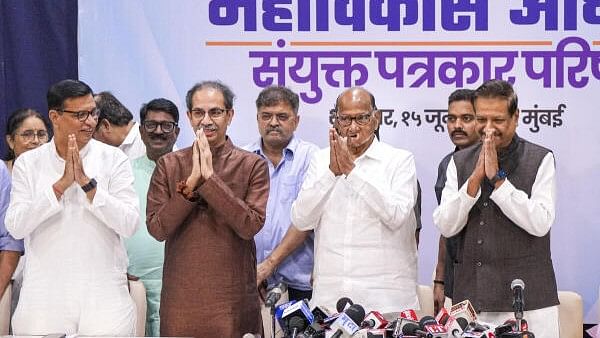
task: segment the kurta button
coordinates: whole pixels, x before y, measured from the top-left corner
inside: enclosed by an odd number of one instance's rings
[[[489,206],[488,205],[488,202],[484,202],[483,205],[485,207]]]
[[[481,263],[480,261],[475,264],[479,267],[483,266],[482,265],[482,261]]]
[[[480,221],[479,225],[480,224],[481,225],[485,225],[484,221]]]
[[[478,239],[477,242],[478,245],[480,245],[484,242],[483,241],[482,239]]]

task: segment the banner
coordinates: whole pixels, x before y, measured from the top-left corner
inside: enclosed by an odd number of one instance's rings
[[[595,130],[600,121],[594,99],[600,91],[600,3],[589,0],[523,0],[501,1],[466,0],[227,0],[166,2],[145,0],[120,2],[81,1],[79,18],[80,74],[96,90],[110,90],[135,112],[145,102],[157,97],[165,97],[177,103],[182,115],[178,147],[191,145],[192,132],[185,116],[185,93],[195,82],[218,79],[229,85],[237,95],[234,120],[228,132],[235,144],[242,145],[257,139],[255,98],[262,88],[269,85],[286,85],[301,96],[299,137],[327,147],[327,131],[331,121],[330,110],[340,92],[351,86],[364,86],[374,94],[379,108],[383,110],[381,140],[414,153],[423,193],[423,229],[419,251],[419,281],[430,285],[436,260],[439,234],[432,223],[432,213],[436,205],[433,188],[439,161],[453,149],[445,127],[447,97],[456,88],[475,88],[487,79],[501,78],[512,82],[520,99],[519,135],[553,150],[556,158],[558,189],[557,217],[552,229],[552,251],[559,289],[576,291],[583,296],[587,312],[598,297],[600,266],[592,261],[600,255],[597,202],[600,198],[599,133]]]

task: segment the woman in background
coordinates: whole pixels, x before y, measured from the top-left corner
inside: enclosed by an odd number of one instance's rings
[[[36,148],[45,143],[49,140],[48,124],[40,113],[32,109],[19,109],[10,114],[8,119],[5,139],[8,145],[9,152],[4,162],[6,166],[0,164],[0,294],[2,296],[12,277],[14,279],[12,291],[11,314],[14,310],[18,301],[20,288],[22,281],[22,271],[23,263],[19,264],[19,258],[23,254],[24,248],[22,240],[15,240],[7,231],[4,222],[5,214],[9,204],[11,183],[10,176],[14,162],[22,153]]]

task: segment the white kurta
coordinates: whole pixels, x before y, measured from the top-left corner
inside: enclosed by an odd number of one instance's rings
[[[138,200],[133,187],[133,176],[128,158],[116,148],[92,140],[79,151],[86,175],[97,180],[97,188],[93,202],[89,202],[83,190],[75,183],[68,188],[60,200],[56,199],[52,186],[63,174],[65,162],[58,155],[53,141],[21,155],[15,163],[13,171],[13,185],[11,200],[6,219],[7,230],[16,238],[24,238],[27,256],[20,299],[13,320],[13,333],[20,335],[40,335],[56,332],[85,335],[131,335],[135,324],[135,307],[128,292],[126,276],[127,266],[127,255],[122,238],[132,236],[138,226],[139,212]]]
[[[335,177],[329,168],[329,148],[317,152],[309,168],[299,196],[292,206],[292,223],[301,230],[315,229],[315,260],[312,304],[325,306],[334,310],[338,299],[345,296],[364,306],[366,311],[395,312],[405,309],[418,309],[419,305],[416,293],[417,265],[417,254],[414,236],[416,225],[414,209],[417,193],[417,187],[414,158],[411,153],[375,140],[363,155],[355,160],[355,167],[347,177],[343,175]]]
[[[132,127],[125,138],[122,143],[118,148],[122,150],[128,157],[132,161],[142,156],[146,156],[146,148],[141,138],[141,135],[139,129],[140,125],[136,122]]]

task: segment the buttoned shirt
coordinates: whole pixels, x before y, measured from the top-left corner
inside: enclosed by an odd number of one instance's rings
[[[320,149],[316,145],[302,140],[294,136],[283,150],[283,154],[280,163],[276,166],[267,158],[262,149],[262,143],[261,139],[244,147],[247,151],[251,151],[266,159],[269,168],[270,186],[265,225],[255,237],[258,264],[264,261],[281,242],[291,224],[291,219],[290,215],[292,203],[296,198],[300,189],[313,154]],[[303,290],[311,290],[310,280],[313,267],[313,234],[302,243],[302,245],[286,258],[277,268],[268,281],[270,286],[282,281],[293,288]]]
[[[416,173],[414,159],[411,153],[374,140],[365,153],[354,161],[355,167],[348,175],[334,176],[329,167],[330,152],[329,148],[317,152],[310,166],[304,183],[297,199],[292,206],[292,223],[300,230],[315,230],[315,260],[312,304],[334,309],[338,299],[344,296],[349,297],[356,303],[363,305],[366,311],[395,312],[404,309],[418,309],[419,305],[416,293],[417,263],[417,254],[414,236],[416,225],[414,209],[417,193]]]
[[[162,285],[162,273],[164,258],[164,242],[159,242],[150,235],[147,228],[145,215],[146,215],[147,196],[151,178],[157,164],[145,155],[136,159],[132,162],[134,178],[134,187],[139,199],[141,215],[139,228],[133,236],[125,240],[129,260],[128,273],[140,278],[146,289],[146,296],[148,308],[146,322],[146,334],[149,336],[159,336],[159,317],[160,297]]]
[[[23,241],[14,239],[7,230],[5,224],[5,219],[6,211],[9,205],[11,186],[11,175],[6,166],[2,163],[0,163],[0,251],[13,251],[24,252],[24,246]]]
[[[65,161],[57,154],[54,140],[23,154],[15,161],[13,172],[13,185],[10,204],[6,219],[7,230],[16,238],[25,238],[25,247],[27,259],[24,271],[24,283],[40,285],[54,285],[57,281],[74,277],[78,280],[124,277],[127,266],[127,256],[123,239],[132,235],[137,230],[139,219],[139,210],[137,197],[133,188],[133,178],[130,163],[121,151],[92,139],[79,152],[86,175],[97,180],[96,193],[91,203],[79,185],[74,182],[58,201],[52,187],[64,174]]]
[[[118,148],[122,150],[127,156],[130,160],[134,160],[146,154],[146,148],[141,138],[141,135],[139,129],[140,125],[136,122],[131,128],[128,133],[126,137],[122,143]]]

